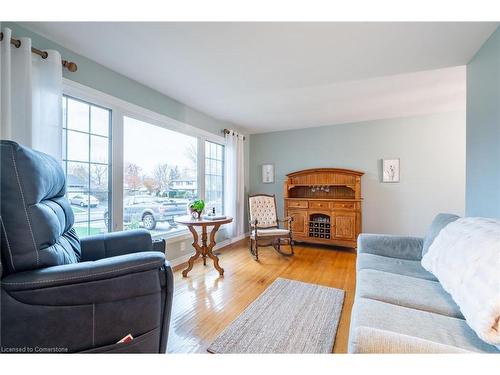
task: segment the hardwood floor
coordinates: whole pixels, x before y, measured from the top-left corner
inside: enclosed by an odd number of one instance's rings
[[[286,278],[333,287],[345,290],[346,294],[341,318],[333,350],[334,353],[346,353],[350,318],[355,288],[355,271],[356,251],[349,249],[325,247],[312,245],[295,245],[295,256],[286,258],[278,254],[270,247],[259,249],[259,262],[254,261],[248,251],[247,240],[243,240],[217,251],[221,265],[225,270],[224,277],[220,277],[210,261],[206,267],[198,260],[186,279],[182,277],[181,272],[185,265],[177,266],[174,273],[175,290],[167,353],[206,353],[206,349],[221,331],[226,327],[278,277]]]

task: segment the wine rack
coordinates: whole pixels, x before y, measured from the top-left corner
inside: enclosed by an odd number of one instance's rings
[[[309,223],[309,238],[324,239],[330,240],[331,236],[331,228],[330,217],[326,215],[311,215]]]

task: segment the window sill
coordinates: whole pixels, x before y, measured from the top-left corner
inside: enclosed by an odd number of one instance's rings
[[[167,245],[187,240],[192,240],[193,238],[192,234],[191,233],[188,229],[184,229],[184,230],[178,232],[174,234],[160,234],[152,235],[152,239],[155,240],[161,239],[165,239]],[[226,234],[225,228],[221,228],[218,232],[219,233],[224,233],[224,237]],[[201,228],[197,228],[195,229],[200,237],[202,232]]]
[[[161,239],[165,239],[167,245],[187,240],[193,238],[192,235],[188,229],[186,229],[173,234],[157,234],[152,236],[153,241],[154,240]],[[199,235],[202,232],[198,230],[197,231]]]

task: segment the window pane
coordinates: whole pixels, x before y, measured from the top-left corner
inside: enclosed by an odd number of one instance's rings
[[[108,222],[110,217],[109,212],[109,204],[108,200],[109,195],[103,191],[91,191],[90,196],[90,201],[92,204],[89,211],[90,213],[89,221],[97,223],[102,227],[108,228]],[[103,231],[99,233],[104,233]]]
[[[210,156],[208,157],[212,158],[212,159],[216,157],[216,145],[214,143],[210,143]]]
[[[110,123],[110,112],[109,110],[97,107],[91,107],[91,133],[106,136],[108,136]]]
[[[85,132],[89,132],[89,105],[85,103],[69,98],[68,97],[67,109],[68,113],[67,126],[68,128]]]
[[[89,161],[89,135],[86,133],[75,132],[68,129],[67,134],[67,155],[69,160],[80,161]]]
[[[97,191],[104,192],[107,196],[108,192],[108,166],[99,164],[90,164],[90,187],[92,191]]]
[[[75,219],[75,223],[87,223],[89,216],[89,208],[86,204],[87,200],[87,193],[82,191],[78,192],[68,192],[67,197],[70,203]]]
[[[223,175],[222,166],[222,161],[217,161],[216,166],[216,174],[221,176]]]
[[[67,165],[67,177],[66,175],[67,191],[68,193],[88,191],[89,185],[89,165],[85,163],[68,162]]]
[[[75,222],[74,227],[79,237],[84,237],[89,235],[88,224],[87,222],[83,223],[79,223]]]
[[[64,95],[63,100],[63,112],[64,110],[64,102],[67,101],[67,130],[63,130],[63,159],[67,183],[67,196],[75,217],[75,228],[79,236],[84,236],[107,232],[110,221],[110,202],[109,159],[110,146],[109,135],[109,118],[112,112],[96,107],[91,104],[78,101]],[[90,135],[89,114],[91,114],[97,125],[92,125],[92,130],[107,136]],[[105,131],[102,126],[104,114],[108,117],[108,126]]]
[[[207,211],[213,212],[214,207],[216,214],[223,214],[223,182],[224,178],[223,173],[223,146],[212,142],[205,142],[205,148],[207,151],[205,157],[205,195],[207,207]]]
[[[90,162],[103,163],[108,164],[108,152],[109,154],[108,138],[97,136],[91,135]]]
[[[94,235],[106,233],[108,232],[106,223],[103,219],[98,221],[91,221],[89,224],[88,228],[89,232],[89,235]]]
[[[128,229],[143,228],[150,230],[153,235],[172,235],[186,228],[181,225],[177,225],[174,220],[177,216],[186,215],[188,201],[198,196],[197,183],[197,138],[186,135],[128,117],[124,117],[124,228]]]

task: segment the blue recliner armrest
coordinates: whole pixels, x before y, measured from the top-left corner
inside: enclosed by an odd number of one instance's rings
[[[89,261],[101,259],[121,255],[139,252],[154,250],[151,235],[146,229],[138,229],[136,230],[115,232],[99,235],[85,237],[80,240],[81,246],[81,261]]]
[[[422,256],[423,238],[418,237],[390,235],[368,234],[364,233],[359,235],[358,240],[358,253],[365,253],[401,259],[414,260],[421,260]]]
[[[10,291],[28,290],[35,289],[68,285],[93,282],[151,270],[158,270],[165,265],[165,256],[158,252],[149,251],[133,254],[129,254],[101,259],[94,261],[88,261],[77,263],[50,267],[29,271],[14,273],[2,279],[2,286],[5,290]]]

